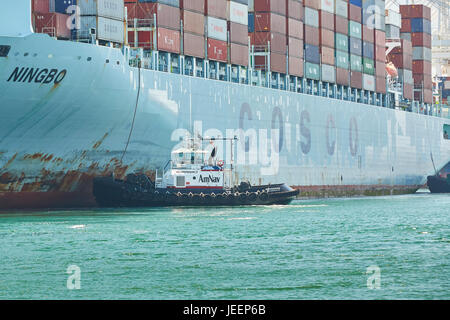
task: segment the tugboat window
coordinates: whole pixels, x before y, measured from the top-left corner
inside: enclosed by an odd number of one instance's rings
[[[444,139],[450,140],[450,125],[445,124],[443,128],[443,135]]]
[[[7,57],[11,48],[10,46],[2,45],[0,45],[0,57]]]

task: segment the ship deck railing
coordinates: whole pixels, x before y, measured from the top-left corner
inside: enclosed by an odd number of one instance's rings
[[[130,66],[135,67],[139,65],[143,68],[151,70],[214,80],[223,81],[244,85],[258,86],[280,90],[324,97],[370,105],[413,112],[422,114],[442,117],[444,113],[439,106],[416,101],[407,100],[402,98],[403,86],[399,80],[387,82],[386,93],[380,93],[327,82],[319,80],[268,71],[265,65],[255,65],[255,68],[233,65],[226,63],[154,50],[145,50],[145,56],[140,60],[140,64],[130,59]],[[264,55],[268,48],[259,47],[254,50]],[[255,57],[249,57],[250,61]]]

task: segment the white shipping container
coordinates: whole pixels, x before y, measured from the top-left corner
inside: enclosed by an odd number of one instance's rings
[[[414,84],[413,73],[412,75],[412,70],[404,69],[398,69],[398,76],[400,80],[406,84]]]
[[[315,27],[319,27],[319,21],[318,10],[313,9],[308,7],[305,7],[304,10],[304,16],[305,14],[304,20],[304,24],[310,26]]]
[[[78,0],[77,3],[80,9],[80,14],[83,16],[88,15],[104,17],[114,19],[120,20],[124,20],[124,0]]]
[[[394,11],[390,9],[386,10],[385,9],[386,23],[387,24],[393,25],[399,28],[401,28],[401,17],[400,13]]]
[[[365,74],[363,74],[363,88],[364,90],[375,91],[375,77],[371,75]]]
[[[335,5],[336,5],[335,9],[336,15],[342,16],[343,17],[348,18],[348,3],[342,0],[336,0]]]
[[[229,21],[237,23],[244,25],[248,25],[248,6],[243,4],[231,1],[228,1],[227,6],[227,16],[229,20]]]
[[[207,37],[222,41],[227,41],[227,21],[225,20],[220,19],[208,16],[207,19],[208,28],[207,29]]]
[[[248,11],[250,12],[254,12],[254,0],[248,0]]]
[[[432,59],[432,53],[430,48],[424,47],[413,47],[413,60],[420,60],[431,61]]]
[[[115,20],[102,17],[90,16],[80,16],[80,22],[81,28],[79,31],[82,37],[89,38],[89,31],[92,27],[96,29],[96,38],[100,40],[122,43],[124,42],[124,25],[123,21]]]
[[[450,81],[445,81],[444,84],[444,89],[450,89]]]
[[[334,0],[320,0],[319,3],[319,9],[330,13],[334,13]]]
[[[335,66],[327,65],[323,64],[322,67],[322,78],[321,76],[322,81],[331,83],[335,83],[336,81],[336,71]]]

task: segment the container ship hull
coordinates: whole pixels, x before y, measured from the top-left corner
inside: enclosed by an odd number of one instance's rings
[[[113,175],[121,178],[132,172],[142,172],[151,175],[166,163],[172,149],[188,131],[206,137],[237,135],[235,181],[247,180],[255,184],[285,183],[300,189],[302,196],[370,195],[414,192],[426,182],[426,177],[434,172],[434,167],[443,167],[450,159],[450,141],[443,138],[443,127],[450,120],[330,98],[130,67],[121,51],[113,48],[56,40],[39,33],[24,37],[0,37],[0,45],[11,47],[7,57],[0,57],[0,209],[21,208],[88,207],[97,205],[91,193],[93,177]],[[231,157],[218,154],[226,160]]]

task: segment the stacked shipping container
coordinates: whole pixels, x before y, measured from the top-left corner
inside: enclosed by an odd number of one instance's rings
[[[320,80],[321,75],[320,62],[321,54],[319,48],[320,41],[319,32],[319,9],[321,1],[305,0],[304,5],[304,42],[305,70],[305,78],[310,79],[316,80]]]
[[[227,31],[227,0],[206,0],[206,10],[207,32],[207,56],[210,60],[223,62],[227,62],[228,58]]]
[[[118,43],[124,43],[124,0],[84,0],[76,2],[80,10],[80,28],[77,32],[77,37],[83,39],[90,39],[90,30],[95,28],[96,34],[96,39],[104,41],[108,41]]]
[[[183,21],[183,48],[184,54],[190,56],[198,58],[205,58],[205,0],[184,0],[180,2],[181,10],[181,14]]]
[[[248,64],[249,51],[248,42],[248,0],[232,0],[227,2],[227,13],[229,41],[229,63],[236,65],[247,66]]]
[[[67,7],[73,4],[72,1],[52,0],[32,0],[33,23],[35,33],[45,33],[60,39],[67,39],[71,38],[71,30],[67,27],[67,21],[71,18],[66,12]]]
[[[146,0],[124,2],[127,8],[129,25],[133,25],[133,20],[137,18],[140,29],[138,32],[130,31],[128,33],[129,42],[145,49],[154,49],[153,38],[154,38],[153,31],[145,30],[146,27],[150,27],[155,16],[156,18],[156,30],[157,46],[158,50],[180,54],[180,31],[181,27],[180,4],[178,0],[156,0],[152,1]],[[137,34],[138,39],[135,39]]]
[[[338,84],[347,86],[350,85],[350,70],[349,47],[349,30],[348,7],[348,1],[342,0],[335,0],[334,6],[335,12],[334,16],[335,28],[335,45],[336,67],[336,83]]]
[[[334,1],[322,1],[318,3],[319,7],[318,13],[319,19],[319,25],[318,36],[321,66],[321,78],[323,82],[336,83],[335,51],[334,21]],[[309,38],[310,44],[312,42]]]
[[[402,5],[400,8],[400,13],[402,16],[402,26],[401,30],[402,34],[402,38],[410,40],[412,45],[412,74],[414,82],[414,87],[419,90],[414,90],[414,100],[427,103],[433,103],[432,95],[431,40],[431,9],[422,5]]]
[[[361,1],[354,1],[350,0],[348,7],[348,13],[349,43],[350,65],[350,84],[352,88],[362,89],[363,62],[362,53],[363,55],[362,28],[362,14]]]
[[[286,0],[287,17],[286,22],[288,53],[288,70],[290,75],[302,77],[304,73],[303,53],[304,49],[303,36],[303,17],[304,13],[302,1],[298,0]]]
[[[286,1],[282,0],[259,0],[254,2],[253,6],[254,12],[254,33],[251,34],[252,44],[260,47],[267,48],[270,59],[270,70],[275,72],[286,73],[287,57],[286,59],[287,49],[287,42]],[[255,68],[260,69],[266,69],[268,61],[265,56],[257,56],[255,59]]]

